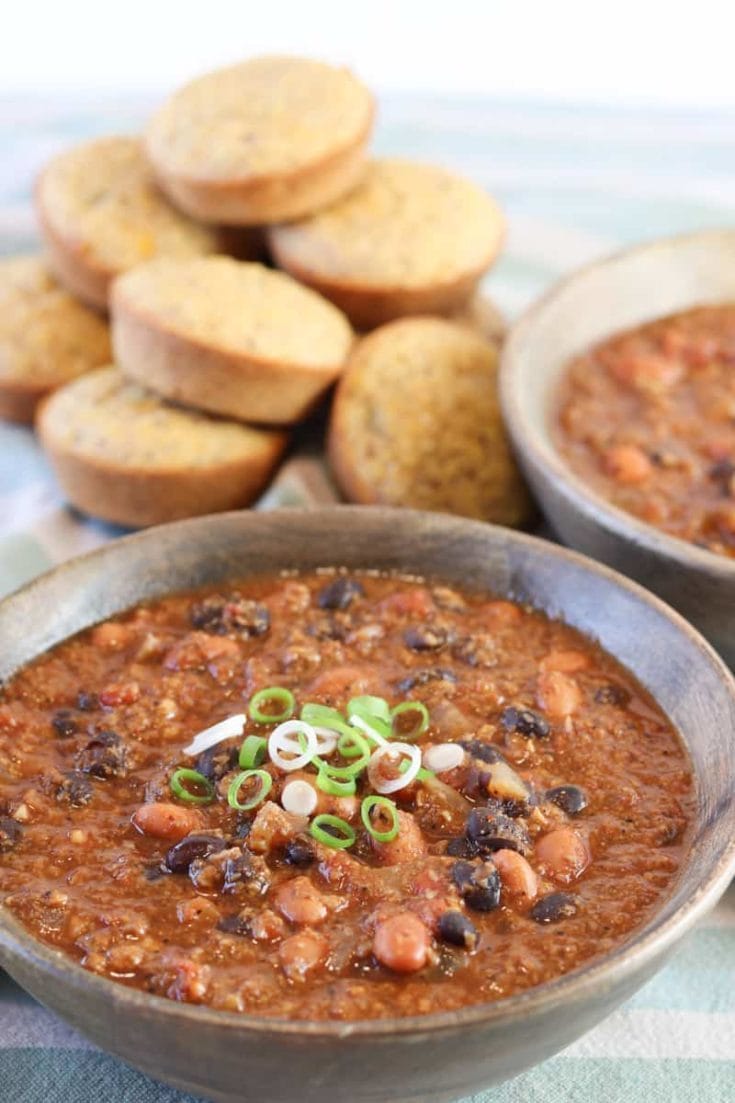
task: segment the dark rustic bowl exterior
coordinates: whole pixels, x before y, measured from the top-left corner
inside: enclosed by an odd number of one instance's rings
[[[457,1012],[390,1021],[305,1023],[264,1020],[175,1003],[127,988],[90,973],[32,937],[6,912],[0,910],[0,963],[36,997],[107,1050],[157,1078],[221,1103],[265,1099],[272,1103],[322,1103],[326,1099],[371,1103],[451,1100],[510,1077],[553,1054],[603,1018],[653,974],[693,922],[718,899],[735,867],[735,801],[730,782],[735,726],[735,683],[709,647],[675,614],[635,586],[579,556],[525,535],[451,517],[385,509],[339,507],[324,510],[222,515],[167,526],[123,539],[50,573],[0,604],[0,677],[5,677],[63,638],[145,598],[255,573],[330,565],[411,571],[528,601],[591,635],[639,676],[681,730],[693,758],[698,784],[698,826],[678,885],[648,925],[610,955],[552,983],[510,999]]]
[[[712,230],[646,244],[599,261],[561,281],[515,324],[503,349],[500,377],[500,392],[504,416],[518,459],[547,519],[563,542],[617,569],[658,594],[689,618],[735,669],[735,561],[711,553],[650,526],[612,505],[583,482],[565,463],[552,442],[551,429],[557,385],[570,358],[611,334],[702,303],[735,302],[735,230]]]

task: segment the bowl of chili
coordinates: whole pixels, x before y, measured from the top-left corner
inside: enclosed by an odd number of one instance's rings
[[[735,682],[715,653],[683,619],[635,584],[574,553],[526,535],[448,516],[384,509],[338,507],[324,510],[223,515],[170,525],[125,538],[58,568],[0,603],[0,762],[0,963],[30,992],[104,1048],[160,1079],[215,1101],[266,1097],[279,1102],[349,1096],[356,1100],[453,1099],[508,1078],[559,1050],[603,1018],[657,970],[692,924],[715,903],[735,869],[735,801],[730,780],[735,719]]]

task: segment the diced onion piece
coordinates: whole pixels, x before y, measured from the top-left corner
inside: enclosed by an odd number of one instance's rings
[[[419,747],[407,743],[394,741],[378,748],[374,751],[368,766],[368,777],[373,788],[380,794],[387,794],[396,792],[408,786],[416,777],[421,767],[421,752]],[[396,778],[383,778],[378,769],[379,760],[385,756],[396,759],[405,758],[411,760],[408,768]]]
[[[392,744],[360,717],[353,713],[349,718],[350,724],[358,728],[362,731],[373,741],[383,747],[391,745],[396,746],[401,745],[396,743]]]
[[[499,761],[488,765],[487,771],[487,789],[488,795],[523,802],[527,801],[529,797],[529,788],[520,777],[506,762]]]
[[[454,743],[441,743],[428,748],[423,752],[423,762],[425,766],[435,772],[440,773],[454,769],[462,764],[465,758],[465,753],[462,747]]]
[[[308,782],[302,779],[293,779],[284,786],[281,796],[281,804],[286,811],[292,814],[307,817],[312,815],[318,805],[318,796],[313,786]]]
[[[186,755],[196,756],[223,741],[242,735],[246,721],[245,713],[239,713],[228,717],[214,725],[199,732],[183,750]]]
[[[315,729],[310,725],[300,720],[289,720],[277,726],[271,733],[268,740],[268,751],[271,759],[282,771],[289,772],[301,769],[310,763],[317,753],[318,739]],[[302,747],[298,737],[303,736],[306,744]],[[284,752],[293,757],[284,757]]]

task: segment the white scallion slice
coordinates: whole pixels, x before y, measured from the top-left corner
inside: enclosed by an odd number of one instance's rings
[[[455,743],[448,742],[429,747],[423,753],[423,763],[425,767],[435,772],[440,773],[454,769],[462,764],[465,758],[465,753],[462,747]]]
[[[286,811],[292,814],[306,817],[310,817],[316,809],[318,802],[318,794],[310,783],[302,779],[295,779],[286,783],[281,793],[281,804]]]
[[[372,755],[367,768],[368,777],[372,787],[375,791],[383,795],[396,792],[408,786],[416,777],[421,766],[421,751],[419,747],[408,743],[393,741],[377,748]],[[405,757],[410,761],[407,769],[396,778],[387,778],[382,775],[379,768],[380,760],[386,756],[397,761]]]
[[[317,735],[317,754],[322,757],[327,757],[335,752],[340,734],[332,729],[321,726],[315,726],[314,729]]]
[[[392,744],[360,717],[352,713],[349,718],[349,723],[360,730],[370,739],[381,747],[402,745],[404,744]]]
[[[288,720],[278,725],[271,733],[268,740],[268,752],[271,759],[282,771],[289,772],[303,768],[309,764],[317,753],[318,743],[317,733],[312,726],[301,720]],[[298,736],[304,736],[305,745],[303,746]]]
[[[223,741],[242,735],[246,721],[246,716],[243,712],[228,717],[214,725],[199,732],[192,740],[190,744],[183,749],[183,753],[192,756],[196,756]]]

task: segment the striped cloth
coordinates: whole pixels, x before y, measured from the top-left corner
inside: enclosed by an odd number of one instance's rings
[[[561,274],[626,243],[661,235],[731,223],[735,190],[735,115],[630,111],[388,97],[382,101],[377,150],[444,162],[482,182],[500,199],[510,218],[506,252],[486,284],[501,309],[513,316]],[[474,1103],[713,1103],[735,1102],[735,891],[732,887],[717,909],[692,934],[673,962],[611,1018],[559,1055],[501,1088],[475,1098]],[[0,1100],[15,1103],[90,1103],[102,1099],[123,1103],[186,1103],[190,1098],[144,1077],[95,1049],[5,978],[0,978]],[[29,430],[0,425],[0,593],[7,592],[52,565],[113,538],[119,530],[83,519],[63,507],[43,457]],[[0,253],[35,247],[37,240],[28,201],[32,176],[50,155],[84,136],[137,130],[150,105],[145,102],[22,100],[0,102],[0,141],[4,171],[0,186]],[[299,501],[299,480],[284,480],[262,505]]]

